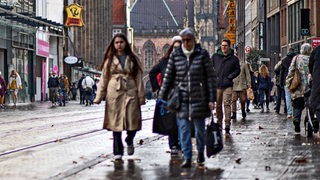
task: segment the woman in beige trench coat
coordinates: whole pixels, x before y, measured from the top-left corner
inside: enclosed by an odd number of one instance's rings
[[[108,130],[113,131],[113,151],[115,160],[122,160],[123,152],[124,150],[121,136],[123,130],[127,130],[127,136],[125,140],[127,144],[127,151],[128,155],[133,155],[134,149],[133,140],[137,131],[141,129],[141,111],[140,106],[145,104],[145,92],[142,77],[142,68],[139,59],[132,51],[125,35],[121,34],[116,34],[108,46],[104,55],[104,63],[101,65],[102,73],[96,96],[93,102],[99,105],[103,98],[106,100],[105,107],[105,115],[103,128]]]

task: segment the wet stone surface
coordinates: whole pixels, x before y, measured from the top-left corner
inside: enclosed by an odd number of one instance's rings
[[[267,113],[260,113],[258,109],[253,109],[248,114],[246,120],[242,120],[240,110],[237,115],[238,119],[232,121],[231,135],[224,135],[224,148],[216,157],[206,158],[205,167],[198,167],[195,162],[197,153],[195,141],[193,139],[193,163],[191,168],[184,169],[180,167],[183,156],[171,157],[166,136],[162,136],[152,133],[152,120],[143,121],[143,129],[137,133],[135,141],[135,153],[132,157],[125,154],[122,162],[114,162],[112,152],[112,133],[107,131],[100,131],[75,138],[67,139],[8,155],[0,156],[0,179],[93,179],[97,180],[136,179],[156,180],[161,179],[285,179],[319,179],[320,171],[320,139],[319,134],[313,134],[313,138],[306,138],[303,122],[301,122],[302,133],[298,134],[294,133],[292,120],[286,120],[286,115],[278,115],[273,112]],[[0,118],[2,143],[2,151],[38,143],[62,136],[66,137],[84,131],[93,130],[101,128],[104,106],[83,107],[76,103],[71,103],[64,107],[51,108],[46,104],[35,104],[32,108],[27,110],[17,108],[3,111]],[[143,117],[148,118],[153,114],[151,105],[143,109]]]

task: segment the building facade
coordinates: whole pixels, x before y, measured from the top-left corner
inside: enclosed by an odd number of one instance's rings
[[[85,25],[81,27],[75,26],[65,27],[66,37],[66,43],[64,49],[64,57],[73,56],[83,61],[83,67],[79,67],[63,63],[64,68],[63,70],[69,78],[71,82],[75,82],[79,80],[82,74],[89,74],[91,77],[100,75],[100,71],[97,70],[99,66],[103,61],[103,55],[106,48],[108,44],[112,37],[113,9],[113,1],[99,0],[92,1],[82,0],[65,0],[65,5],[67,6],[75,3],[83,7],[82,18]]]
[[[0,12],[1,16],[0,21],[0,70],[6,81],[8,81],[10,72],[14,69],[19,73],[22,81],[22,89],[19,91],[18,102],[31,102],[37,100],[46,100],[46,89],[47,73],[49,70],[49,65],[57,64],[58,55],[60,54],[53,50],[58,48],[57,38],[63,37],[63,24],[60,23],[61,19],[51,19],[48,6],[53,1],[27,0],[20,1],[16,0],[0,0]],[[11,99],[7,95],[6,99],[6,103],[10,103]],[[54,10],[59,11],[59,6]],[[60,7],[61,13],[64,10]],[[49,61],[50,58],[55,60]]]

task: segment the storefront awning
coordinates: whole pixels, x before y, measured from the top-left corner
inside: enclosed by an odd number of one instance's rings
[[[62,31],[62,29],[64,25],[60,23],[55,22],[38,16],[32,16],[31,14],[25,13],[20,13],[12,12],[12,7],[4,5],[0,5],[0,16],[5,18],[9,20],[24,24],[35,27],[50,27]]]

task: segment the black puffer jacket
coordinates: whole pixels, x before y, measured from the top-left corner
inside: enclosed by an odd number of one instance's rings
[[[310,56],[309,61],[309,71],[312,75],[311,92],[310,99],[309,97],[310,102],[310,106],[315,110],[320,110],[320,79],[319,81],[320,73],[320,46],[319,46],[313,50]]]
[[[225,55],[222,52],[220,48],[218,50],[211,58],[213,62],[214,68],[216,69],[217,79],[217,88],[224,88],[233,87],[233,79],[237,77],[240,73],[240,65],[239,60],[234,54],[233,50],[231,50],[229,54]]]
[[[181,47],[172,53],[169,60],[166,71],[162,86],[159,95],[159,99],[166,99],[170,89],[177,85],[181,83],[180,93],[182,97],[181,109],[177,113],[177,118],[182,119],[202,119],[206,117],[209,117],[211,113],[207,103],[216,101],[216,86],[215,81],[216,79],[214,69],[208,53],[205,49],[202,49],[198,43],[195,47],[194,52],[190,56],[190,60],[187,62],[187,58],[184,54]],[[188,66],[188,64],[191,64],[190,68],[186,76],[184,76]]]

